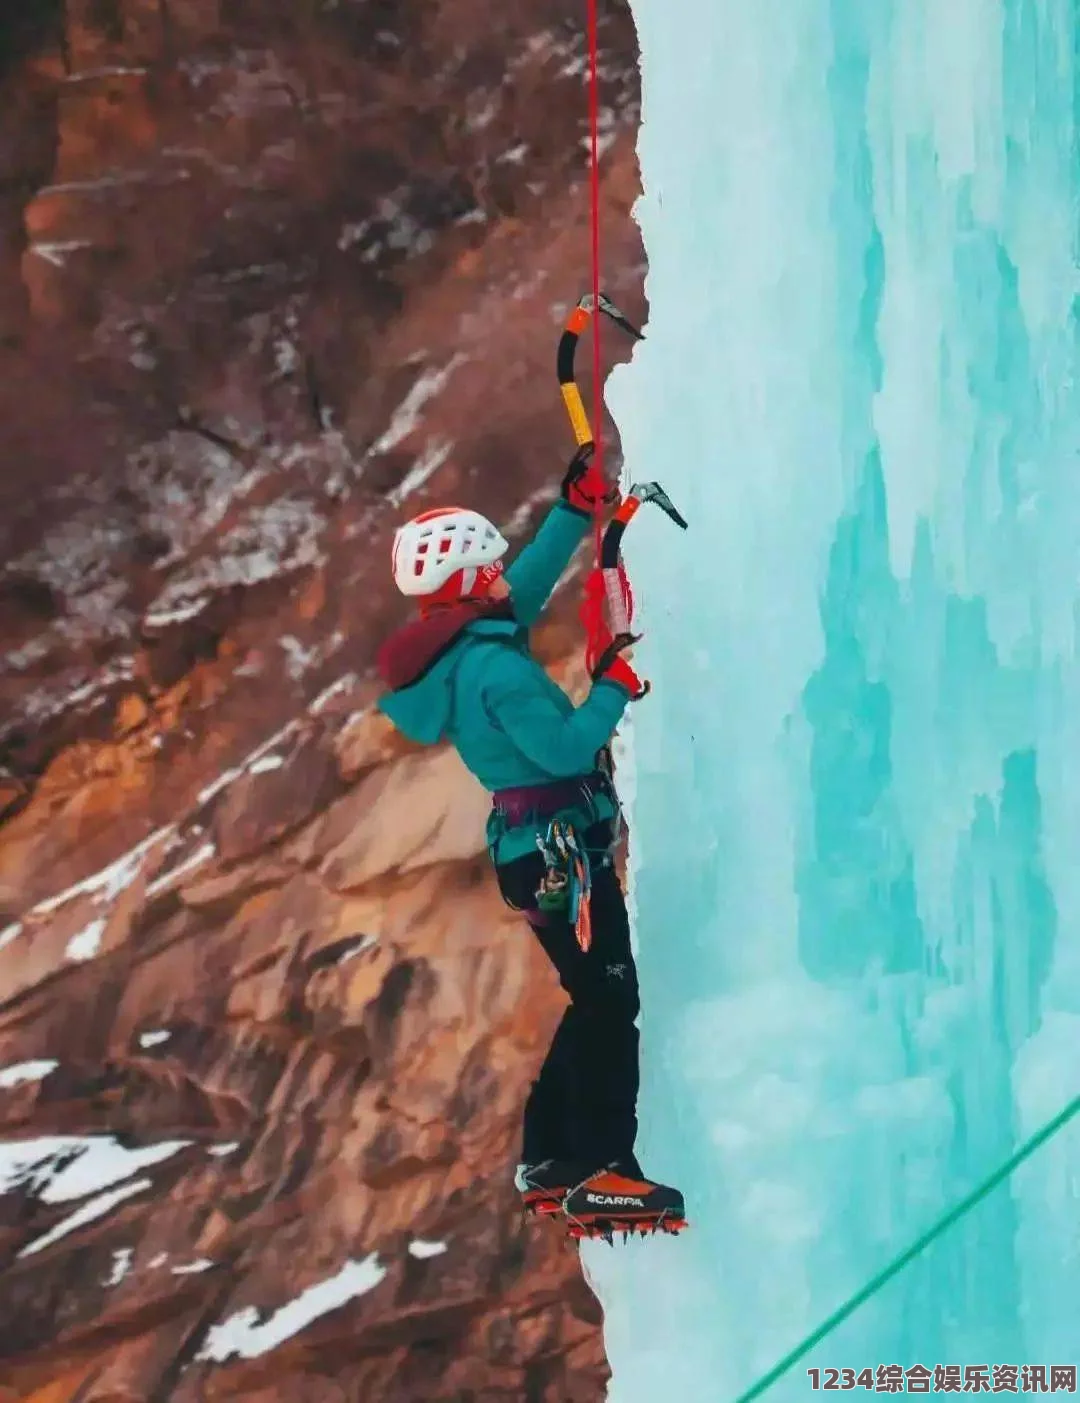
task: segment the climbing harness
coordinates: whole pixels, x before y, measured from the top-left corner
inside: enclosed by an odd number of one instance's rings
[[[586,954],[591,947],[592,935],[590,907],[591,873],[588,856],[579,841],[574,825],[570,822],[556,817],[551,820],[544,835],[537,837],[537,845],[545,861],[545,870],[536,893],[538,909],[546,914],[564,914],[569,923],[573,925],[580,949]]]
[[[1007,1179],[1015,1169],[1055,1135],[1080,1111],[1080,1096],[1076,1096],[1061,1112],[1025,1141],[1015,1153],[932,1225],[906,1249],[848,1299],[810,1334],[779,1361],[750,1388],[736,1399],[736,1403],[750,1403],[759,1398],[794,1366],[937,1239]]]

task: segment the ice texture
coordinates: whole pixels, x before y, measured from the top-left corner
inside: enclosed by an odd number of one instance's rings
[[[631,894],[644,1005],[641,1157],[651,1173],[686,1190],[689,1234],[583,1254],[605,1309],[612,1403],[731,1401],[1080,1091],[1080,422],[1078,392],[1077,4],[1062,0],[631,0],[642,48],[641,223],[649,264],[647,338],[606,386],[626,454],[626,480],[659,478],[692,524],[686,535],[644,510],[626,536],[626,554],[646,635],[634,657],[655,691],[632,710]],[[1080,1116],[769,1391],[773,1403],[814,1397],[806,1368],[1078,1363],[1080,1349]]]

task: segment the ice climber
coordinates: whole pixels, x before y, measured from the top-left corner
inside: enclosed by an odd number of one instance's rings
[[[507,542],[492,523],[475,511],[452,506],[426,512],[399,528],[393,542],[392,570],[397,588],[419,605],[419,615],[390,638],[379,652],[379,671],[388,688],[379,707],[407,737],[429,745],[446,739],[494,800],[485,835],[503,900],[525,917],[555,969],[570,1000],[525,1108],[522,1153],[516,1182],[526,1208],[539,1214],[564,1211],[579,1236],[618,1218],[615,1227],[647,1227],[683,1219],[682,1195],[645,1177],[634,1153],[639,1076],[638,991],[627,913],[612,853],[620,808],[602,756],[626,705],[645,692],[618,640],[607,637],[587,699],[577,709],[529,652],[528,634],[588,529],[596,506],[612,497],[586,446],[570,464],[557,499],[533,539],[503,573]],[[578,861],[576,903],[568,892],[574,859]]]

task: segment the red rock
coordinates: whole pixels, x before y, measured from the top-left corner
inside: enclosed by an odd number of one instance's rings
[[[8,36],[0,83],[0,829],[0,1054],[4,1063],[56,1058],[57,1071],[0,1106],[8,1135],[120,1135],[132,1146],[193,1142],[140,1174],[149,1186],[11,1268],[0,1283],[0,1397],[52,1403],[227,1399],[313,1403],[350,1399],[596,1400],[604,1391],[599,1313],[556,1229],[519,1223],[511,1182],[522,1104],[562,1001],[541,953],[497,897],[482,848],[486,799],[449,755],[416,752],[371,711],[374,645],[406,611],[385,577],[390,534],[403,515],[449,497],[481,506],[517,538],[553,495],[560,458],[573,450],[552,369],[559,314],[588,284],[582,10],[561,0],[530,0],[499,15],[476,0],[404,1],[391,22],[370,6],[272,6],[268,0],[66,0],[30,8]],[[617,7],[604,21],[604,102],[622,122],[603,168],[604,280],[632,317],[642,318],[633,136],[637,79],[630,17]],[[273,1312],[372,1252],[388,1267],[385,1279],[254,1358],[200,1359],[212,1327],[240,1310]],[[583,687],[573,586],[536,640],[564,686]],[[13,1252],[54,1226],[68,1207],[0,1196]],[[95,876],[153,836],[123,885]],[[71,938],[104,921],[93,957],[71,960]],[[413,1239],[447,1243],[444,1254],[410,1256]],[[48,899],[89,878],[88,888],[52,908]],[[604,330],[607,363],[626,350]]]
[[[339,788],[335,756],[314,737],[308,737],[292,748],[288,742],[253,761],[245,772],[226,789],[214,813],[212,828],[219,855],[227,864],[251,856],[271,846],[314,814],[321,812]]]

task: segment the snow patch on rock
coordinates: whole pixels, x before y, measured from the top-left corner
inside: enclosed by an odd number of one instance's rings
[[[394,412],[386,430],[369,448],[365,461],[377,455],[387,453],[417,430],[421,420],[421,410],[442,391],[455,371],[469,359],[464,353],[459,352],[454,355],[445,367],[438,369],[428,369],[422,373]]]
[[[211,1259],[200,1258],[186,1264],[182,1264],[170,1269],[173,1275],[181,1276],[201,1273],[212,1268],[215,1264]]]
[[[102,1217],[120,1203],[152,1186],[152,1180],[142,1179],[102,1194],[88,1201],[38,1239],[31,1242],[17,1254],[20,1259],[33,1255],[52,1245],[79,1228]]]
[[[409,1246],[408,1251],[411,1256],[420,1260],[428,1259],[445,1253],[448,1249],[446,1242],[415,1239]]]
[[[348,672],[328,686],[313,700],[308,709],[311,715],[318,715],[338,696],[343,694],[358,683],[359,679],[355,672]]]
[[[90,922],[76,935],[70,939],[65,952],[67,958],[77,962],[87,961],[95,957],[100,949],[101,941],[107,926],[107,918],[96,918]]]
[[[407,497],[419,490],[449,457],[453,447],[452,441],[431,441],[424,452],[418,459],[396,488],[387,493],[387,500],[395,508],[400,507]]]
[[[248,509],[245,518],[220,538],[213,554],[194,562],[171,579],[147,610],[147,618],[167,615],[179,609],[194,610],[204,607],[216,593],[239,587],[248,587],[322,564],[325,558],[320,543],[326,519],[310,500],[284,499]]]
[[[144,1169],[163,1162],[191,1144],[189,1140],[176,1140],[135,1148],[124,1148],[113,1136],[48,1136],[34,1139],[0,1143],[0,1195],[22,1190],[48,1204],[68,1202],[105,1190]]]
[[[206,841],[176,865],[165,872],[148,886],[147,895],[150,899],[168,889],[185,876],[202,866],[216,855],[216,849],[213,843]]]
[[[45,1059],[27,1061],[0,1068],[0,1089],[6,1090],[28,1082],[40,1081],[50,1075],[60,1064],[55,1060]]]
[[[270,1314],[260,1323],[261,1311],[252,1305],[242,1309],[209,1331],[196,1359],[222,1363],[235,1356],[251,1359],[268,1353],[317,1319],[376,1287],[387,1274],[376,1253],[361,1261],[349,1260],[335,1276],[310,1286],[296,1298]]]
[[[281,755],[271,754],[256,761],[251,767],[249,773],[253,775],[276,771],[285,765],[285,759]]]
[[[120,1284],[130,1272],[134,1254],[133,1249],[126,1248],[113,1251],[113,1261],[109,1276],[106,1278],[105,1285],[109,1287],[114,1287]]]

